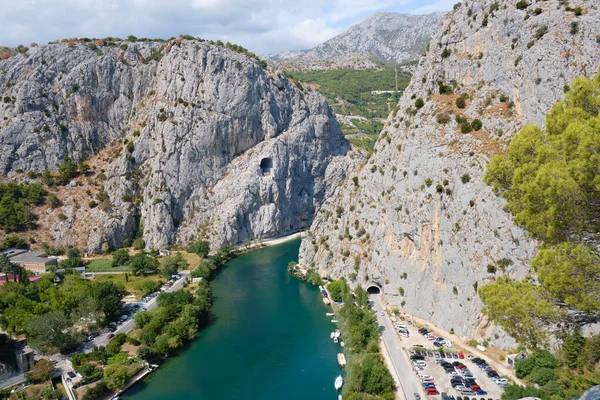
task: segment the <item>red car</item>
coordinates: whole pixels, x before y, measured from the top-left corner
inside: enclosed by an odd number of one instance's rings
[[[467,368],[464,364],[461,364],[454,367],[456,368],[454,369],[459,370]]]
[[[459,359],[464,359],[464,354],[461,352],[459,352],[458,355]]]
[[[470,387],[472,391],[473,390],[475,392],[476,392],[482,388],[479,385],[475,384]]]
[[[426,388],[426,394],[429,395],[438,395],[440,394],[438,390],[435,388]]]
[[[107,335],[107,339],[112,339],[115,335],[112,333],[110,333]]]

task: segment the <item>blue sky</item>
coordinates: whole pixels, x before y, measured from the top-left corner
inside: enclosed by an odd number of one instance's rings
[[[65,37],[103,37],[110,36],[125,37],[130,34],[140,37],[169,37],[184,33],[208,39],[228,41],[242,45],[259,54],[266,54],[282,50],[310,48],[336,35],[375,12],[390,11],[419,14],[437,11],[450,10],[455,0],[232,0],[5,0],[0,0],[0,45],[14,46],[34,42],[41,44]]]

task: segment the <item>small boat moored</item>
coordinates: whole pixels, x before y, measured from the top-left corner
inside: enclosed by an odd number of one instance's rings
[[[334,337],[333,340],[334,343],[338,343],[338,341],[339,341],[337,337]]]
[[[332,340],[335,336],[335,332],[331,332],[330,337]]]
[[[331,302],[330,302],[329,298],[325,297],[322,297],[323,303],[326,305],[330,305]]]
[[[337,359],[338,363],[342,369],[343,368],[344,368],[346,364],[346,360],[344,355],[343,353],[338,353],[337,355]]]
[[[338,391],[342,388],[343,384],[343,377],[340,375],[338,375],[335,380],[334,385],[335,389]]]
[[[326,313],[326,316],[330,316],[328,317],[333,316],[336,314],[334,313]]]

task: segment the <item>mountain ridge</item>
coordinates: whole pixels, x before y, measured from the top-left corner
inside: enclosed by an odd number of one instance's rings
[[[417,60],[420,55],[425,49],[428,42],[437,29],[439,23],[445,14],[441,12],[419,15],[385,12],[380,12],[372,15],[347,29],[346,31],[311,49],[295,51],[284,51],[268,56],[273,60],[292,64],[302,69],[322,69],[332,65],[336,67],[352,66],[352,61],[361,68],[375,68],[378,62],[395,65]]]

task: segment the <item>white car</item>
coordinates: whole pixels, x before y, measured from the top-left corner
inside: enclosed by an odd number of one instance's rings
[[[472,355],[468,355],[467,358],[467,359],[472,360],[476,357]]]
[[[407,337],[408,339],[409,335],[407,332],[399,332],[400,336],[405,337]]]
[[[385,316],[385,312],[383,311],[381,311],[380,314],[381,316]]]
[[[427,382],[434,381],[434,378],[431,376],[427,375],[423,375],[421,378],[422,383],[423,382]]]

